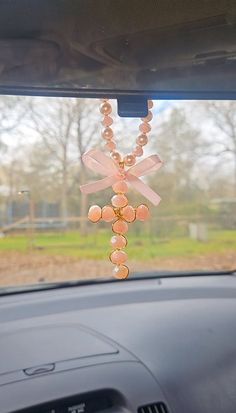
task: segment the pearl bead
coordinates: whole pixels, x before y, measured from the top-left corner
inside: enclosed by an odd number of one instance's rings
[[[102,211],[100,207],[101,206],[95,205],[94,205],[90,207],[88,213],[88,218],[91,222],[95,223],[99,221],[100,220],[102,215]]]
[[[116,216],[116,215],[113,208],[110,206],[104,206],[102,209],[102,219],[106,222],[111,222]]]
[[[117,208],[121,208],[125,207],[128,203],[128,200],[126,196],[121,194],[117,195],[114,195],[111,200],[113,206]]]
[[[107,115],[111,113],[112,112],[112,108],[110,103],[109,102],[105,102],[101,105],[100,110],[100,111],[103,115]]]
[[[129,274],[129,270],[127,266],[123,265],[118,265],[120,266],[116,266],[113,271],[113,276],[116,278],[121,279],[125,279],[127,278]]]
[[[102,124],[104,127],[108,127],[112,125],[113,123],[113,119],[109,116],[105,116],[102,122]]]
[[[127,241],[125,237],[121,235],[114,235],[113,237],[112,235],[111,242],[110,240],[111,244],[111,245],[113,249],[121,249],[126,247],[127,243]]]
[[[115,183],[112,187],[113,191],[116,193],[124,194],[124,193],[128,192],[128,186],[126,182],[124,181],[119,181]]]
[[[141,146],[139,145],[138,145],[133,152],[133,155],[137,157],[139,157],[143,155],[143,150]]]
[[[121,250],[117,250],[113,251],[110,255],[110,259],[112,263],[117,264],[122,264],[126,261],[128,257],[126,253],[127,252],[125,252]]]
[[[136,210],[136,216],[137,220],[144,221],[150,218],[150,213],[149,209],[146,205],[142,204],[138,206]]]
[[[144,133],[146,133],[150,132],[151,128],[151,126],[147,123],[143,122],[145,123],[143,123],[139,126],[139,130]]]
[[[105,145],[106,149],[110,151],[110,152],[113,151],[116,147],[116,146],[115,142],[111,141],[107,142]]]
[[[112,152],[111,156],[114,161],[118,163],[121,161],[121,155],[117,152]]]
[[[107,140],[108,140],[112,139],[113,135],[113,132],[111,128],[107,127],[106,127],[102,133],[102,137]]]
[[[146,135],[144,134],[140,135],[139,135],[136,141],[138,145],[143,146],[144,146],[148,143],[148,139]]]
[[[112,226],[113,233],[114,232],[118,234],[122,234],[121,235],[126,233],[128,230],[128,224],[124,221],[122,219],[118,219]]]
[[[151,109],[153,106],[153,101],[152,100],[148,100],[148,109]]]
[[[146,117],[142,118],[142,121],[145,122],[150,122],[152,120],[153,116],[151,111],[148,111],[148,115]]]
[[[125,165],[128,166],[133,166],[135,164],[136,160],[134,155],[130,154],[130,155],[125,156],[124,161]]]
[[[125,206],[122,210],[121,215],[122,213],[122,217],[126,222],[130,223],[134,221],[136,217],[136,213],[134,208],[130,205]]]

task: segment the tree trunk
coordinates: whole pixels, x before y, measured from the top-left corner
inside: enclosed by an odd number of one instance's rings
[[[11,163],[11,166],[9,180],[9,193],[7,203],[6,218],[7,224],[12,224],[13,220],[13,190],[14,192],[13,183],[13,163]]]
[[[234,195],[236,198],[236,151],[234,154]]]
[[[65,226],[67,225],[68,209],[68,204],[67,200],[68,194],[68,180],[67,173],[67,169],[64,165],[63,169],[62,184],[61,203],[61,217]]]
[[[88,198],[86,194],[83,194],[81,191],[81,200],[80,217],[82,218],[80,222],[80,230],[81,234],[86,235],[87,233],[87,216],[88,202]],[[81,165],[81,171],[80,175],[81,177],[80,182],[82,185],[85,184],[86,180],[86,174],[85,169],[83,165]]]

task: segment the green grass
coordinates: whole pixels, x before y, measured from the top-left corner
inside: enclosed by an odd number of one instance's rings
[[[155,237],[150,237],[146,234],[141,235],[129,234],[127,251],[130,258],[142,261],[151,259],[157,257],[186,257],[204,255],[210,253],[223,253],[227,251],[236,251],[236,231],[222,231],[218,230],[209,232],[209,241],[204,243],[192,240],[186,237],[178,237],[167,240]],[[111,236],[111,232],[101,230],[93,234],[83,236],[78,232],[54,233],[42,233],[36,234],[34,243],[38,250],[42,253],[53,255],[63,255],[83,259],[106,259],[110,251],[109,241]],[[29,241],[26,235],[9,235],[4,238],[0,239],[0,251],[8,251],[27,252],[29,248]]]

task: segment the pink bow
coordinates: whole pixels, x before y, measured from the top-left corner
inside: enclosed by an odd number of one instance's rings
[[[126,171],[118,166],[112,159],[99,150],[93,149],[84,154],[82,157],[84,164],[90,169],[95,172],[106,176],[103,179],[80,186],[81,191],[85,194],[95,193],[96,192],[108,188],[118,181],[125,180],[151,202],[156,206],[158,205],[161,199],[159,195],[155,192],[138,177],[157,171],[163,164],[158,155],[153,155],[146,158],[130,168]]]

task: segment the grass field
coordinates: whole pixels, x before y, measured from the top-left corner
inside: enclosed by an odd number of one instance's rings
[[[113,266],[108,259],[111,249],[109,243],[111,235],[109,231],[101,231],[83,237],[77,232],[55,233],[43,233],[35,234],[33,250],[29,248],[29,239],[24,235],[11,235],[0,239],[0,285],[30,284],[44,281],[49,282],[111,276]],[[209,270],[232,269],[236,268],[236,231],[211,231],[207,242],[198,242],[185,237],[167,239],[152,237],[129,234],[127,251],[128,255],[128,265],[132,272],[148,271],[177,270]]]
[[[158,257],[168,258],[169,257],[185,257],[213,253],[221,253],[225,251],[236,251],[236,231],[218,231],[209,232],[209,238],[207,242],[201,242],[190,239],[186,237],[169,239],[151,238],[146,235],[137,236],[130,234],[128,237],[128,245],[126,250],[130,258],[145,261]],[[106,259],[107,255],[110,251],[110,247],[109,242],[111,233],[107,231],[101,231],[83,237],[79,232],[51,233],[41,233],[35,234],[34,241],[34,248],[42,253],[67,256],[79,259]],[[8,251],[27,252],[29,245],[29,239],[24,235],[5,236],[0,241],[0,251]]]

